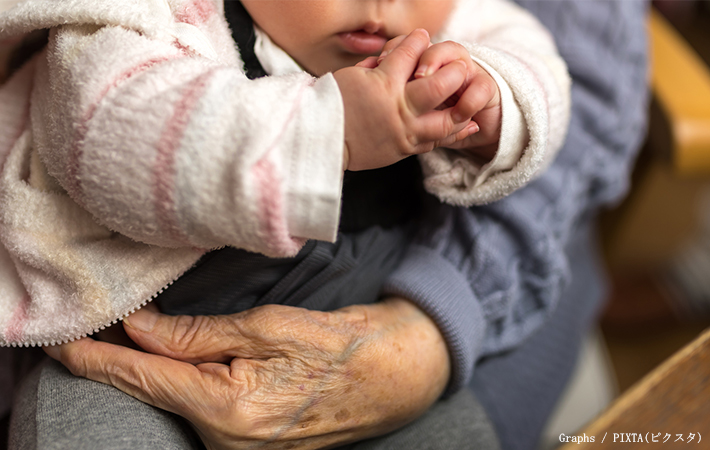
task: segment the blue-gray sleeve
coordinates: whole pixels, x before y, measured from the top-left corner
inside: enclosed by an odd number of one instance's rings
[[[533,12],[553,33],[573,79],[571,122],[566,143],[553,164],[540,178],[501,201],[486,206],[463,209],[438,204],[430,209],[413,240],[403,263],[386,282],[384,294],[399,295],[413,300],[436,321],[447,341],[452,360],[452,378],[447,392],[453,392],[468,383],[478,359],[516,346],[543,324],[558,301],[562,287],[570,280],[565,248],[575,227],[587,219],[601,206],[617,201],[627,190],[631,165],[645,131],[647,92],[646,2],[641,0],[517,0],[520,4]]]

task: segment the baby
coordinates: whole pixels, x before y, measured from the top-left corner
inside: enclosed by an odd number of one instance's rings
[[[548,164],[564,139],[569,109],[569,80],[551,39],[532,17],[503,0],[310,1],[254,0],[221,3],[213,0],[110,0],[98,7],[94,0],[28,0],[0,17],[0,39],[11,39],[37,29],[50,28],[48,46],[15,73],[0,91],[4,127],[0,132],[0,159],[5,161],[0,182],[0,238],[4,246],[0,286],[0,345],[49,345],[80,338],[119,320],[158,295],[167,312],[201,314],[228,313],[266,303],[280,303],[322,309],[375,301],[386,275],[400,262],[406,242],[406,227],[422,213],[421,170],[405,157],[419,153],[424,187],[442,201],[465,206],[497,200],[527,183]],[[359,175],[344,171],[385,168]]]

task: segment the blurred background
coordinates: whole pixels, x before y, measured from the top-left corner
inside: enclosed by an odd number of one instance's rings
[[[652,68],[650,78],[653,95],[647,140],[637,162],[629,195],[622,204],[602,216],[600,227],[611,284],[610,297],[598,328],[588,339],[573,382],[549,425],[540,448],[549,449],[559,446],[559,433],[573,434],[608,407],[610,403],[710,326],[710,69],[710,0],[658,0],[652,2],[655,16],[650,21]]]

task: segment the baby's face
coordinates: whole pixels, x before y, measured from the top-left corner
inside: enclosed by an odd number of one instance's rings
[[[408,34],[416,28],[425,28],[432,36],[441,29],[453,8],[454,0],[241,0],[256,23],[270,36],[272,40],[296,60],[305,70],[317,76],[355,64],[368,56],[378,55],[386,42],[395,36]]]

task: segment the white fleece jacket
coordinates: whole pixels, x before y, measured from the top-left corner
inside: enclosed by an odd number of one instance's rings
[[[274,256],[294,255],[306,239],[336,239],[342,174],[343,110],[339,89],[331,74],[315,79],[301,70],[263,35],[255,50],[272,76],[254,81],[247,80],[218,0],[27,0],[0,16],[0,41],[8,42],[38,28],[52,28],[48,49],[30,62],[0,89],[0,239],[0,345],[47,345],[89,335],[134,311],[188,269],[208,249],[229,245]],[[473,57],[487,67],[498,81],[504,98],[500,150],[488,167],[480,167],[463,153],[439,149],[421,157],[428,189],[447,202],[464,205],[494,201],[526,183],[548,163],[562,142],[568,121],[569,81],[551,38],[532,17],[502,0],[462,0],[439,39],[451,39],[467,45]]]

